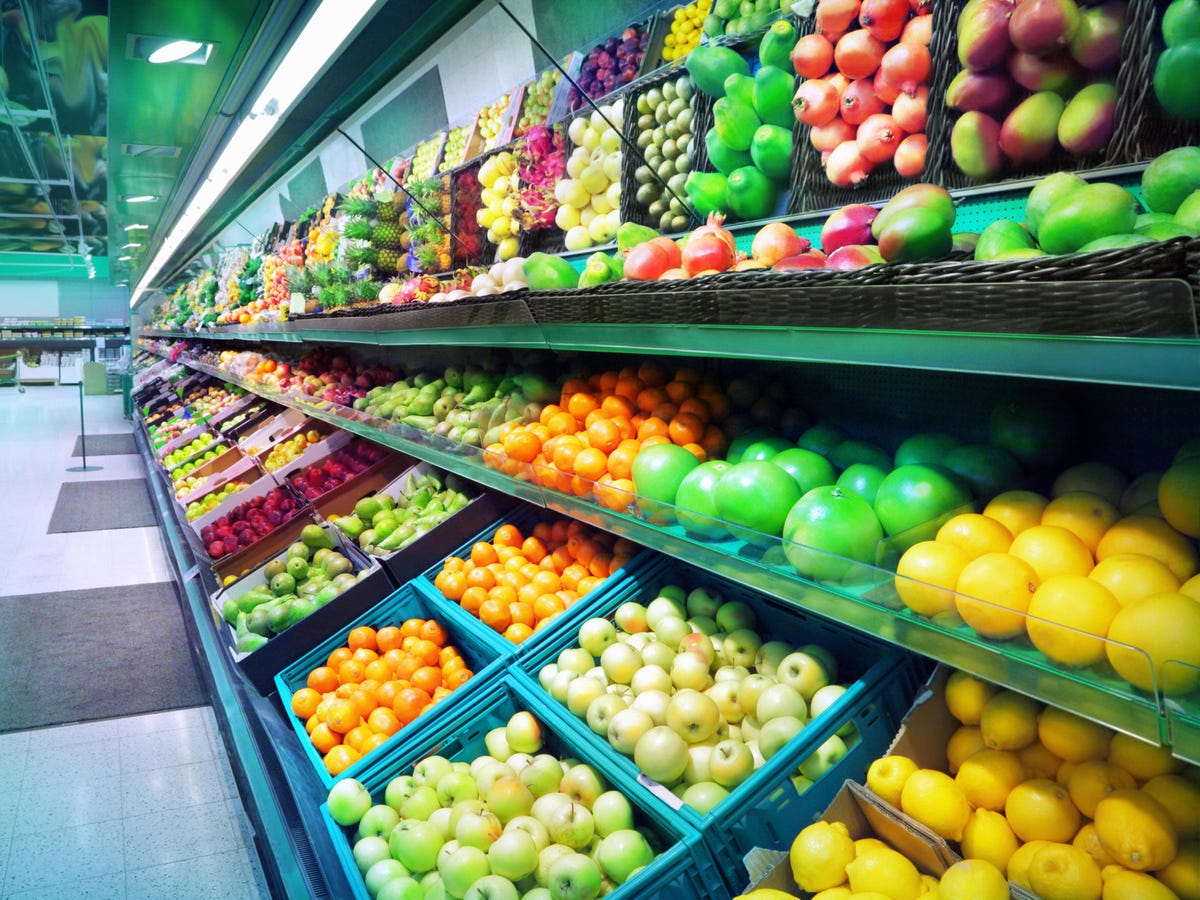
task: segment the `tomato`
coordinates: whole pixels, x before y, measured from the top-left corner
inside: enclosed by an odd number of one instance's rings
[[[794,479],[780,467],[766,461],[750,461],[734,465],[722,475],[717,484],[715,494],[717,511],[721,519],[733,525],[744,527],[731,529],[735,537],[758,546],[770,546],[780,534],[790,509],[801,496],[801,489]]]
[[[638,506],[651,521],[660,524],[665,524],[673,518],[671,511],[662,504],[673,504],[679,487],[685,476],[700,463],[697,457],[683,447],[667,443],[642,448],[635,458],[632,467],[632,478],[636,492],[639,496]]]
[[[970,503],[969,493],[954,477],[932,467],[923,465],[906,465],[897,468],[887,475],[880,485],[875,498],[874,511],[885,531],[892,536],[904,534],[900,544],[901,550],[921,540],[933,539],[937,530],[952,512],[972,511],[964,508]]]
[[[735,464],[740,462],[747,447],[761,440],[774,439],[774,435],[766,429],[755,428],[741,434],[734,438],[730,444],[726,456],[726,461]]]
[[[804,432],[796,442],[799,447],[810,450],[828,458],[836,447],[845,440],[844,435],[837,429],[831,426],[823,424],[818,424]]]
[[[785,554],[799,575],[819,581],[859,580],[853,577],[860,569],[859,564],[874,563],[877,547],[883,536],[881,525],[870,505],[853,491],[838,486],[820,486],[806,493],[794,506],[787,516],[783,529]]]
[[[833,484],[836,478],[833,466],[825,457],[812,451],[797,447],[792,447],[770,458],[770,462],[786,471],[797,483],[803,493],[819,486]]]
[[[722,460],[714,460],[700,464],[686,474],[677,491],[675,501],[677,519],[689,534],[711,540],[720,539],[727,536],[727,531],[718,521],[715,493],[717,482],[723,474],[732,468],[732,464]]]
[[[781,452],[793,448],[793,444],[783,438],[771,436],[762,438],[747,445],[739,457],[738,462],[759,461],[764,461],[772,458]]]
[[[879,487],[885,478],[890,467],[879,467],[862,463],[857,463],[846,468],[837,479],[836,484],[857,494],[873,506]]]
[[[941,465],[946,455],[959,444],[959,440],[951,435],[938,432],[932,432],[912,435],[900,444],[895,453],[894,466],[898,467],[910,465]]]
[[[942,464],[965,482],[976,496],[990,498],[1006,490],[1016,487],[1022,476],[1022,468],[1015,458],[1005,449],[991,445],[962,445],[950,451],[945,457]]]
[[[830,459],[837,468],[844,470],[855,464],[867,464],[882,469],[889,469],[891,462],[890,455],[877,446],[868,442],[856,440],[847,440],[837,445],[832,452]]]

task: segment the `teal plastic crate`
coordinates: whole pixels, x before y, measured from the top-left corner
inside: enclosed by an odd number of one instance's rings
[[[490,681],[497,678],[512,655],[511,645],[494,635],[493,640],[469,627],[469,616],[454,604],[440,597],[426,597],[409,585],[400,588],[275,676],[274,680],[285,717],[289,720],[305,753],[323,784],[328,787],[341,778],[356,777],[376,758],[384,754],[403,751],[404,747],[417,743],[431,720],[451,714]],[[377,629],[389,625],[399,626],[409,618],[437,619],[446,626],[449,644],[456,645],[474,676],[389,738],[387,742],[334,777],[327,770],[320,754],[309,739],[302,721],[290,711],[294,692],[305,687],[308,675],[315,667],[322,666],[334,650],[345,645],[351,630],[364,624]]]
[[[553,704],[528,691],[526,680],[515,673],[508,673],[474,696],[469,704],[459,707],[452,716],[443,717],[422,730],[424,739],[416,746],[388,754],[382,761],[372,763],[359,778],[379,804],[387,785],[395,777],[411,772],[417,761],[436,753],[453,761],[470,760],[487,753],[484,738],[490,729],[504,725],[514,713],[527,709],[541,722],[544,739],[542,752],[592,765],[609,787],[625,793],[634,809],[635,827],[649,829],[658,839],[656,860],[637,875],[608,895],[616,900],[678,900],[683,897],[701,900],[729,900],[725,882],[702,837],[662,804],[648,802],[645,796],[633,791],[610,760],[599,755],[569,734]],[[329,815],[326,803],[320,808],[338,858],[358,900],[369,900],[362,875],[358,872],[352,853],[355,830],[338,826]]]
[[[726,599],[744,602],[756,611],[759,633],[773,640],[785,640],[797,646],[812,642],[828,648],[839,661],[838,683],[849,685],[847,691],[778,753],[706,815],[678,802],[665,788],[643,780],[635,764],[545,692],[536,682],[540,667],[555,660],[563,649],[578,646],[574,633],[517,659],[528,688],[556,707],[566,727],[623,773],[623,783],[636,784],[649,800],[672,806],[688,825],[704,834],[735,895],[745,886],[741,856],[756,845],[786,849],[797,832],[819,814],[847,778],[862,778],[869,763],[885,752],[919,685],[919,674],[907,654],[883,642],[838,627],[782,601],[758,593],[742,585],[660,555],[631,576],[619,591],[609,595],[595,614],[610,619],[624,601],[650,602],[666,584],[714,589]],[[790,780],[797,767],[828,738],[852,722],[858,737],[837,765],[800,795]]]
[[[554,618],[519,645],[513,644],[456,605],[462,615],[469,619],[475,629],[497,638],[523,655],[561,641],[566,634],[574,634],[582,622],[596,614],[595,609],[625,584],[631,573],[639,571],[654,554],[643,549],[624,567],[607,578],[603,585],[590,592]],[[539,521],[553,522],[566,517],[545,510],[527,506],[518,508],[495,522],[458,548],[445,556],[468,557],[473,544],[480,541],[490,541],[496,530],[503,524],[514,524],[527,538]],[[440,561],[413,581],[424,594],[448,602],[434,585],[434,579],[443,567]]]

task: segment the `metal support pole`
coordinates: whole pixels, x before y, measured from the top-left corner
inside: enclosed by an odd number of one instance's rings
[[[68,467],[67,471],[72,472],[86,472],[102,470],[102,466],[88,466],[86,454],[86,435],[84,415],[84,386],[82,380],[78,384],[79,390],[80,420],[81,424],[80,431],[81,445],[83,464],[80,466]]]

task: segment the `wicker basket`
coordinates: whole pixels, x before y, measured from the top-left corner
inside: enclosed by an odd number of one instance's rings
[[[953,128],[959,117],[958,112],[945,106],[944,99],[947,87],[961,69],[958,54],[957,22],[967,0],[939,0],[934,6],[934,36],[931,51],[933,62],[930,85],[930,119],[928,132],[929,152],[926,171],[937,176],[944,187],[951,189],[1032,178],[1062,170],[1081,171],[1129,161],[1123,149],[1123,120],[1130,117],[1130,104],[1137,102],[1129,90],[1121,87],[1138,67],[1139,43],[1134,25],[1134,6],[1142,0],[1134,0],[1127,13],[1127,29],[1122,48],[1122,60],[1115,75],[1118,89],[1114,134],[1106,149],[1083,157],[1072,155],[1056,144],[1054,151],[1042,161],[1021,166],[1006,162],[1003,171],[994,179],[975,179],[963,174],[952,158],[950,143]],[[1030,95],[1018,88],[1020,99]]]
[[[1119,143],[1118,151],[1122,161],[1133,162],[1148,160],[1176,147],[1200,145],[1200,122],[1188,122],[1168,116],[1159,105],[1154,92],[1153,83],[1157,62],[1164,48],[1161,30],[1163,10],[1167,4],[1158,0],[1131,0],[1128,15],[1128,27],[1124,49],[1132,64],[1123,66],[1117,81],[1118,95],[1126,101],[1118,104],[1116,138]]]

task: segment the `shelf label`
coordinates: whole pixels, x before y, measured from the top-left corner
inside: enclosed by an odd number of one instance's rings
[[[197,577],[199,573],[199,565],[196,564],[183,573],[182,577],[185,582],[191,581]]]
[[[660,783],[639,772],[636,781],[673,809],[677,811],[683,806],[683,801],[670,790]]]

